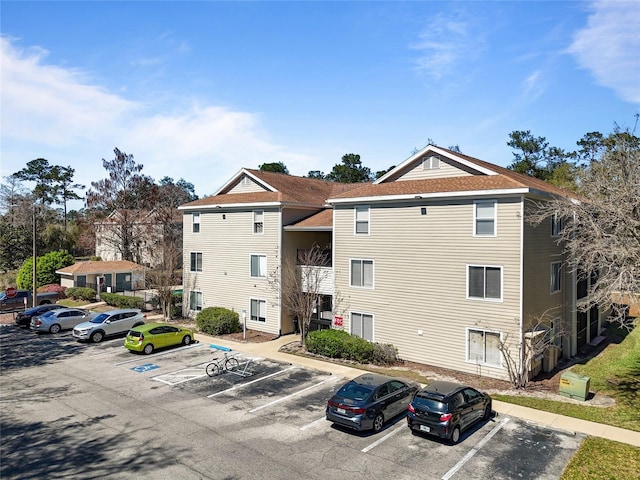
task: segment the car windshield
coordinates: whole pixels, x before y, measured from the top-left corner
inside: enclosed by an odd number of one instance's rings
[[[142,333],[138,331],[132,330],[131,329],[128,333],[128,336],[135,337],[142,337]]]
[[[420,405],[425,407],[432,411],[441,412],[446,412],[446,405],[440,401],[429,397],[428,394],[422,394],[418,393],[414,398],[414,402],[419,403]]]
[[[111,316],[105,313],[101,313],[95,317],[89,322],[94,323],[101,324]]]
[[[336,394],[345,398],[357,401],[362,401],[366,399],[372,394],[373,388],[369,386],[365,385],[358,384],[354,382],[350,382],[343,386]]]
[[[49,310],[44,312],[39,315],[40,318],[47,317],[51,316],[57,313],[56,310]]]

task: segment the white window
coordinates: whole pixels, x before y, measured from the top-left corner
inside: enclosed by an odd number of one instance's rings
[[[552,237],[556,237],[560,236],[562,225],[561,219],[559,218],[557,214],[554,214],[551,218],[551,235]]]
[[[474,202],[474,236],[496,236],[496,200],[484,200]]]
[[[266,255],[254,254],[256,255],[251,255],[251,277],[260,278],[266,278],[267,266],[267,259]]]
[[[359,287],[372,288],[373,286],[374,267],[373,260],[351,259],[351,272],[350,279],[351,277],[350,285],[354,287]]]
[[[351,320],[350,324],[351,330],[351,334],[355,335],[364,339],[368,341],[373,342],[373,315],[361,313],[351,312],[350,316]]]
[[[502,267],[490,266],[476,266],[470,265],[468,268],[468,298],[490,300],[502,300]]]
[[[467,361],[478,364],[482,364],[494,366],[501,366],[500,337],[500,333],[482,330],[467,329]]]
[[[242,181],[241,182],[243,186],[250,186],[252,183],[251,179],[247,176],[246,175],[242,177]]]
[[[264,211],[262,210],[255,210],[253,213],[253,233],[256,234],[262,234],[264,229],[263,219],[264,215]]]
[[[440,167],[440,161],[439,157],[435,156],[429,156],[422,159],[422,165],[424,170],[439,169]]]
[[[190,310],[197,311],[201,311],[203,307],[202,294],[202,292],[198,291],[192,291],[194,290],[190,291],[190,298],[189,296],[190,301],[189,306]]]
[[[195,233],[199,233],[200,231],[200,213],[198,212],[193,212],[192,215],[192,232]]]
[[[257,299],[251,299],[250,316],[251,320],[256,321],[262,322],[266,322],[266,301]]]
[[[193,272],[200,272],[202,271],[203,263],[203,254],[200,252],[190,252],[190,271]]]
[[[551,262],[551,293],[555,293],[561,291],[561,262]]]
[[[355,216],[355,234],[369,234],[369,206],[358,206],[354,208]]]

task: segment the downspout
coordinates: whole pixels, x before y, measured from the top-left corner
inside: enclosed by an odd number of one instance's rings
[[[282,336],[282,310],[281,299],[282,277],[283,249],[283,234],[284,230],[283,221],[283,208],[282,205],[279,209],[279,216],[280,214],[279,223],[278,254],[278,264],[277,283],[280,287],[277,291],[277,300],[278,322],[278,337]]]
[[[525,339],[523,329],[523,321],[524,307],[523,303],[524,289],[523,281],[524,275],[524,239],[525,231],[524,233],[525,211],[525,196],[521,194],[520,229],[520,253],[519,292],[519,338],[520,344],[519,353],[520,361],[519,370],[527,369],[525,346]],[[525,372],[521,371],[518,373],[522,374]]]

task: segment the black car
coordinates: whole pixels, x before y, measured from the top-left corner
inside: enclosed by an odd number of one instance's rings
[[[490,396],[469,386],[445,381],[435,381],[416,393],[408,408],[407,422],[412,431],[420,432],[445,439],[454,444],[458,443],[461,432],[481,420],[487,420],[491,417],[492,401]]]
[[[355,378],[344,385],[327,401],[326,414],[326,419],[334,423],[356,430],[372,430],[377,433],[382,429],[384,422],[406,411],[407,406],[418,389],[418,385],[406,380],[373,373],[368,373]]]
[[[15,323],[19,326],[23,328],[29,327],[32,317],[36,317],[44,313],[55,309],[66,308],[64,305],[54,304],[44,304],[20,312],[16,315],[15,319]]]

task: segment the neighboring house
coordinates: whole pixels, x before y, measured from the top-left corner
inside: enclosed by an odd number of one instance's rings
[[[66,287],[88,287],[98,290],[98,285],[100,285],[100,290],[104,292],[119,292],[143,289],[145,288],[145,267],[129,261],[121,260],[115,261],[88,261],[78,262],[72,265],[56,271],[56,274],[61,275],[61,286]]]
[[[192,313],[206,306],[224,306],[246,314],[247,327],[281,335],[294,331],[291,317],[281,309],[277,293],[269,287],[268,276],[281,273],[282,257],[315,244],[332,250],[330,286],[322,306],[318,305],[318,326],[328,317],[349,332],[375,342],[395,344],[402,359],[498,378],[508,377],[498,345],[505,342],[517,359],[517,345],[534,334],[529,331],[543,315],[553,325],[549,335],[563,330],[569,334],[544,356],[530,360],[530,371],[554,368],[559,354],[568,358],[599,335],[604,320],[597,309],[584,313],[576,312],[576,300],[586,293],[586,282],[577,282],[564,266],[563,247],[558,242],[559,225],[551,218],[534,228],[527,220],[536,202],[568,193],[547,183],[450,150],[428,145],[373,183],[344,185],[254,170],[241,170],[214,195],[179,207],[184,213],[184,271],[185,307]]]
[[[104,219],[95,223],[95,255],[103,260],[122,260],[127,255],[137,263],[151,267],[155,267],[162,264],[168,248],[178,249],[177,256],[181,259],[182,215],[178,210],[172,210],[168,221],[163,219],[163,214],[157,211],[119,209],[114,211]]]

